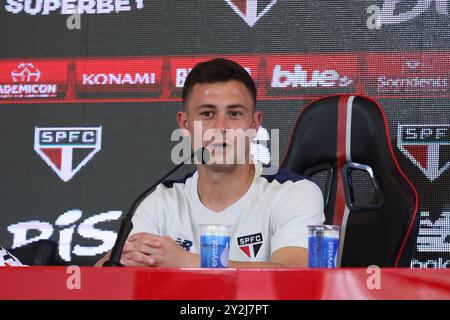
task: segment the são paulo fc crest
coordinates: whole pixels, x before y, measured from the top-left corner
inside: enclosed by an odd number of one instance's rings
[[[95,154],[101,150],[101,126],[99,127],[46,128],[35,127],[35,136],[34,149],[41,157],[64,182],[68,182],[78,171],[92,159]]]
[[[251,27],[253,27],[259,19],[267,13],[278,0],[225,0],[226,2],[235,12],[238,15]]]
[[[252,260],[256,259],[256,257],[260,249],[263,244],[263,238],[262,233],[256,233],[258,234],[244,235],[246,236],[237,237],[238,246],[240,250],[246,254],[248,258]]]
[[[398,138],[397,142],[398,147],[424,174],[431,182],[436,179],[450,167],[450,125],[398,125]]]

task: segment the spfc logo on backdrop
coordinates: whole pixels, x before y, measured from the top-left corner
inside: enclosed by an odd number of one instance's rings
[[[80,169],[90,161],[95,154],[101,150],[101,126],[99,127],[84,127],[62,128],[35,128],[35,138],[34,149],[41,157],[64,182],[68,182]]]
[[[278,0],[225,0],[228,5],[252,28],[260,18],[266,14],[277,1]]]
[[[398,147],[424,174],[431,182],[438,178],[444,172],[450,167],[450,125],[398,125]]]
[[[254,234],[242,236],[237,238],[238,246],[242,252],[244,252],[250,259],[254,260],[256,257],[260,249],[263,244],[263,238],[262,233],[256,233],[258,234]]]

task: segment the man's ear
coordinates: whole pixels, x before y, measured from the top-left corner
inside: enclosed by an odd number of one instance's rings
[[[177,114],[177,120],[179,127],[179,128],[184,129],[188,129],[187,113],[184,111],[179,111]]]
[[[252,127],[255,131],[259,131],[258,130],[262,122],[262,112],[260,111],[255,111],[253,115],[253,120]]]

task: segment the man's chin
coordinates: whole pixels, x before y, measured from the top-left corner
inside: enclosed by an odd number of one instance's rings
[[[245,160],[237,161],[237,159],[226,159],[229,161],[224,161],[221,159],[214,161],[216,159],[212,158],[210,162],[206,163],[205,166],[209,169],[215,172],[227,172],[234,171],[237,167],[250,163],[249,161],[243,161]]]
[[[234,168],[238,165],[235,159],[224,159],[221,157],[211,157],[209,163],[208,161],[205,165],[211,170],[219,172],[232,170]]]

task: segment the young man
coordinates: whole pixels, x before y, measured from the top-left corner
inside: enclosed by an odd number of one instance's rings
[[[233,61],[222,59],[216,59],[196,65],[186,79],[183,91],[184,110],[177,114],[178,125],[194,139],[195,126],[200,126],[202,133],[211,133],[201,137],[201,144],[210,151],[212,159],[208,164],[198,164],[195,172],[181,181],[163,183],[141,203],[133,218],[133,230],[125,245],[121,261],[126,266],[183,267],[200,267],[199,251],[199,224],[231,224],[229,267],[264,267],[275,268],[307,266],[307,225],[324,223],[323,198],[320,190],[314,183],[281,169],[275,176],[261,176],[262,165],[248,156],[252,137],[242,138],[242,131],[259,129],[263,114],[256,110],[256,86],[247,71]],[[236,146],[238,140],[244,141],[244,156]],[[96,263],[101,266],[106,257]]]

